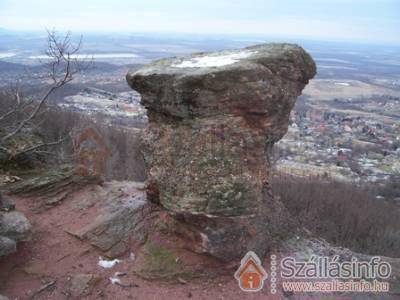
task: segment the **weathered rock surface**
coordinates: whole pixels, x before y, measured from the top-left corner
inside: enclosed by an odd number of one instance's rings
[[[0,256],[3,256],[11,254],[15,252],[16,252],[16,242],[13,240],[9,238],[2,236],[0,236]]]
[[[240,257],[250,249],[262,255],[274,238],[280,235],[282,230],[289,222],[289,218],[282,204],[272,197],[268,183],[270,164],[269,159],[271,147],[287,132],[289,114],[302,90],[316,71],[315,62],[301,47],[289,44],[266,44],[239,50],[197,54],[188,57],[159,60],[133,73],[127,73],[127,80],[130,86],[141,94],[141,102],[148,110],[149,126],[144,136],[144,155],[148,172],[147,197],[168,210],[175,219],[177,232],[189,240],[188,246],[197,252],[208,253],[225,261]]]
[[[86,226],[66,230],[66,231],[82,240],[88,241],[90,244],[99,249],[107,256],[113,258],[118,257],[125,253],[129,250],[129,243],[133,240],[139,242],[144,242],[149,229],[145,226],[150,226],[153,213],[154,205],[146,200],[146,196],[142,190],[144,183],[126,182],[119,183],[115,182],[111,182],[104,185],[96,194],[95,203],[89,204],[88,206],[96,204],[99,208],[95,216],[89,217]],[[78,199],[79,210],[88,211],[85,207],[85,197],[81,192]]]
[[[0,213],[0,235],[8,237],[17,241],[24,241],[29,240],[31,232],[31,225],[27,218],[21,213],[16,211],[13,211],[5,213]]]
[[[39,175],[30,177],[23,180],[17,181],[2,188],[10,194],[20,194],[38,197],[42,198],[35,209],[39,210],[48,208],[59,204],[70,195],[74,192],[89,184],[101,183],[103,180],[98,176],[80,176],[75,173],[71,166],[65,166],[59,169],[51,170],[46,171]]]
[[[30,239],[31,231],[31,225],[27,218],[21,213],[13,210],[15,207],[11,200],[7,197],[1,194],[0,195],[0,234],[0,256],[2,256],[14,253],[16,250],[16,245],[18,241],[25,241]]]
[[[92,274],[77,274],[73,276],[72,276],[70,284],[69,293],[70,291],[71,296],[75,298],[78,297],[89,294],[93,288],[97,281],[99,281],[99,278],[97,278]]]

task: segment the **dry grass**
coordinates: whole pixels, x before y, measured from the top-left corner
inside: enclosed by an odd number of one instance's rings
[[[337,245],[344,246],[356,251],[395,257],[400,257],[400,224],[399,220],[400,210],[393,203],[376,198],[372,190],[345,183],[333,182],[328,182],[318,178],[308,179],[301,179],[288,176],[275,176],[272,184],[275,194],[279,196],[292,215],[296,217],[303,226],[316,234]]]
[[[110,180],[124,180],[145,181],[145,173],[144,162],[141,153],[139,130],[114,126],[110,126],[103,123],[100,116],[92,118],[73,112],[64,111],[57,109],[51,109],[45,113],[43,120],[37,130],[44,140],[49,140],[53,139],[57,136],[71,135],[73,137],[67,142],[53,150],[56,154],[54,158],[48,157],[46,161],[50,164],[59,163],[59,160],[73,162],[73,153],[72,139],[84,129],[89,128],[93,128],[98,132],[105,143],[111,149],[111,155],[107,160],[106,178]]]

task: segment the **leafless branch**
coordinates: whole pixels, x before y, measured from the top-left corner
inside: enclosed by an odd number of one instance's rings
[[[33,101],[21,96],[19,86],[17,83],[13,95],[15,100],[15,104],[12,108],[0,115],[0,121],[7,124],[2,126],[6,130],[2,130],[0,140],[0,150],[5,151],[8,153],[14,153],[8,147],[12,140],[24,129],[32,125],[32,121],[39,116],[42,109],[46,102],[53,93],[74,79],[76,74],[85,70],[92,66],[92,61],[88,61],[80,58],[78,54],[82,46],[82,36],[76,45],[72,43],[71,35],[69,32],[61,38],[54,30],[48,31],[47,46],[46,54],[47,58],[46,62],[48,77],[52,82],[40,99]],[[23,150],[20,154],[34,151],[42,147],[54,145],[60,143],[61,141],[50,143],[44,143],[32,146]],[[8,119],[13,119],[10,125],[6,123]],[[10,118],[14,115],[19,116],[15,118]]]
[[[0,151],[2,151],[7,154],[9,155],[12,154],[8,151],[11,151],[7,148],[0,145]]]
[[[31,152],[35,151],[38,149],[45,147],[55,146],[60,144],[65,141],[70,137],[68,136],[65,137],[53,142],[45,143],[38,144],[24,149],[21,151],[12,154],[12,157],[14,157]]]
[[[0,122],[2,121],[16,112],[17,112],[18,107],[16,107],[6,113],[4,115],[0,116]]]

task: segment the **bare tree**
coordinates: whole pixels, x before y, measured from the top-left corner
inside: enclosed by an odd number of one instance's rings
[[[54,30],[46,32],[48,33],[46,54],[47,58],[44,63],[46,72],[43,77],[51,82],[39,99],[22,96],[21,90],[18,82],[13,89],[8,93],[7,97],[11,98],[12,103],[6,111],[0,112],[0,151],[10,159],[29,152],[39,151],[43,147],[56,145],[61,143],[69,137],[64,136],[54,141],[33,143],[23,146],[16,146],[18,138],[24,131],[34,126],[33,121],[39,117],[46,102],[53,93],[73,80],[77,74],[91,67],[92,61],[78,55],[82,45],[82,37],[76,45],[72,42],[70,33],[60,37]]]

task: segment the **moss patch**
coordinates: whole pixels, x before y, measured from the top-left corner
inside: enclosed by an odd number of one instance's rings
[[[178,274],[178,270],[177,257],[173,251],[165,247],[160,245],[156,245],[152,243],[146,243],[142,250],[140,257],[138,259],[137,264],[140,267],[133,269],[136,273],[145,278],[169,278],[174,276]]]
[[[132,270],[133,272],[146,279],[151,279],[172,280],[183,279],[188,280],[196,277],[195,273],[189,270],[178,258],[177,254],[172,250],[162,245],[157,245],[153,242],[149,242],[144,245],[138,257]]]

